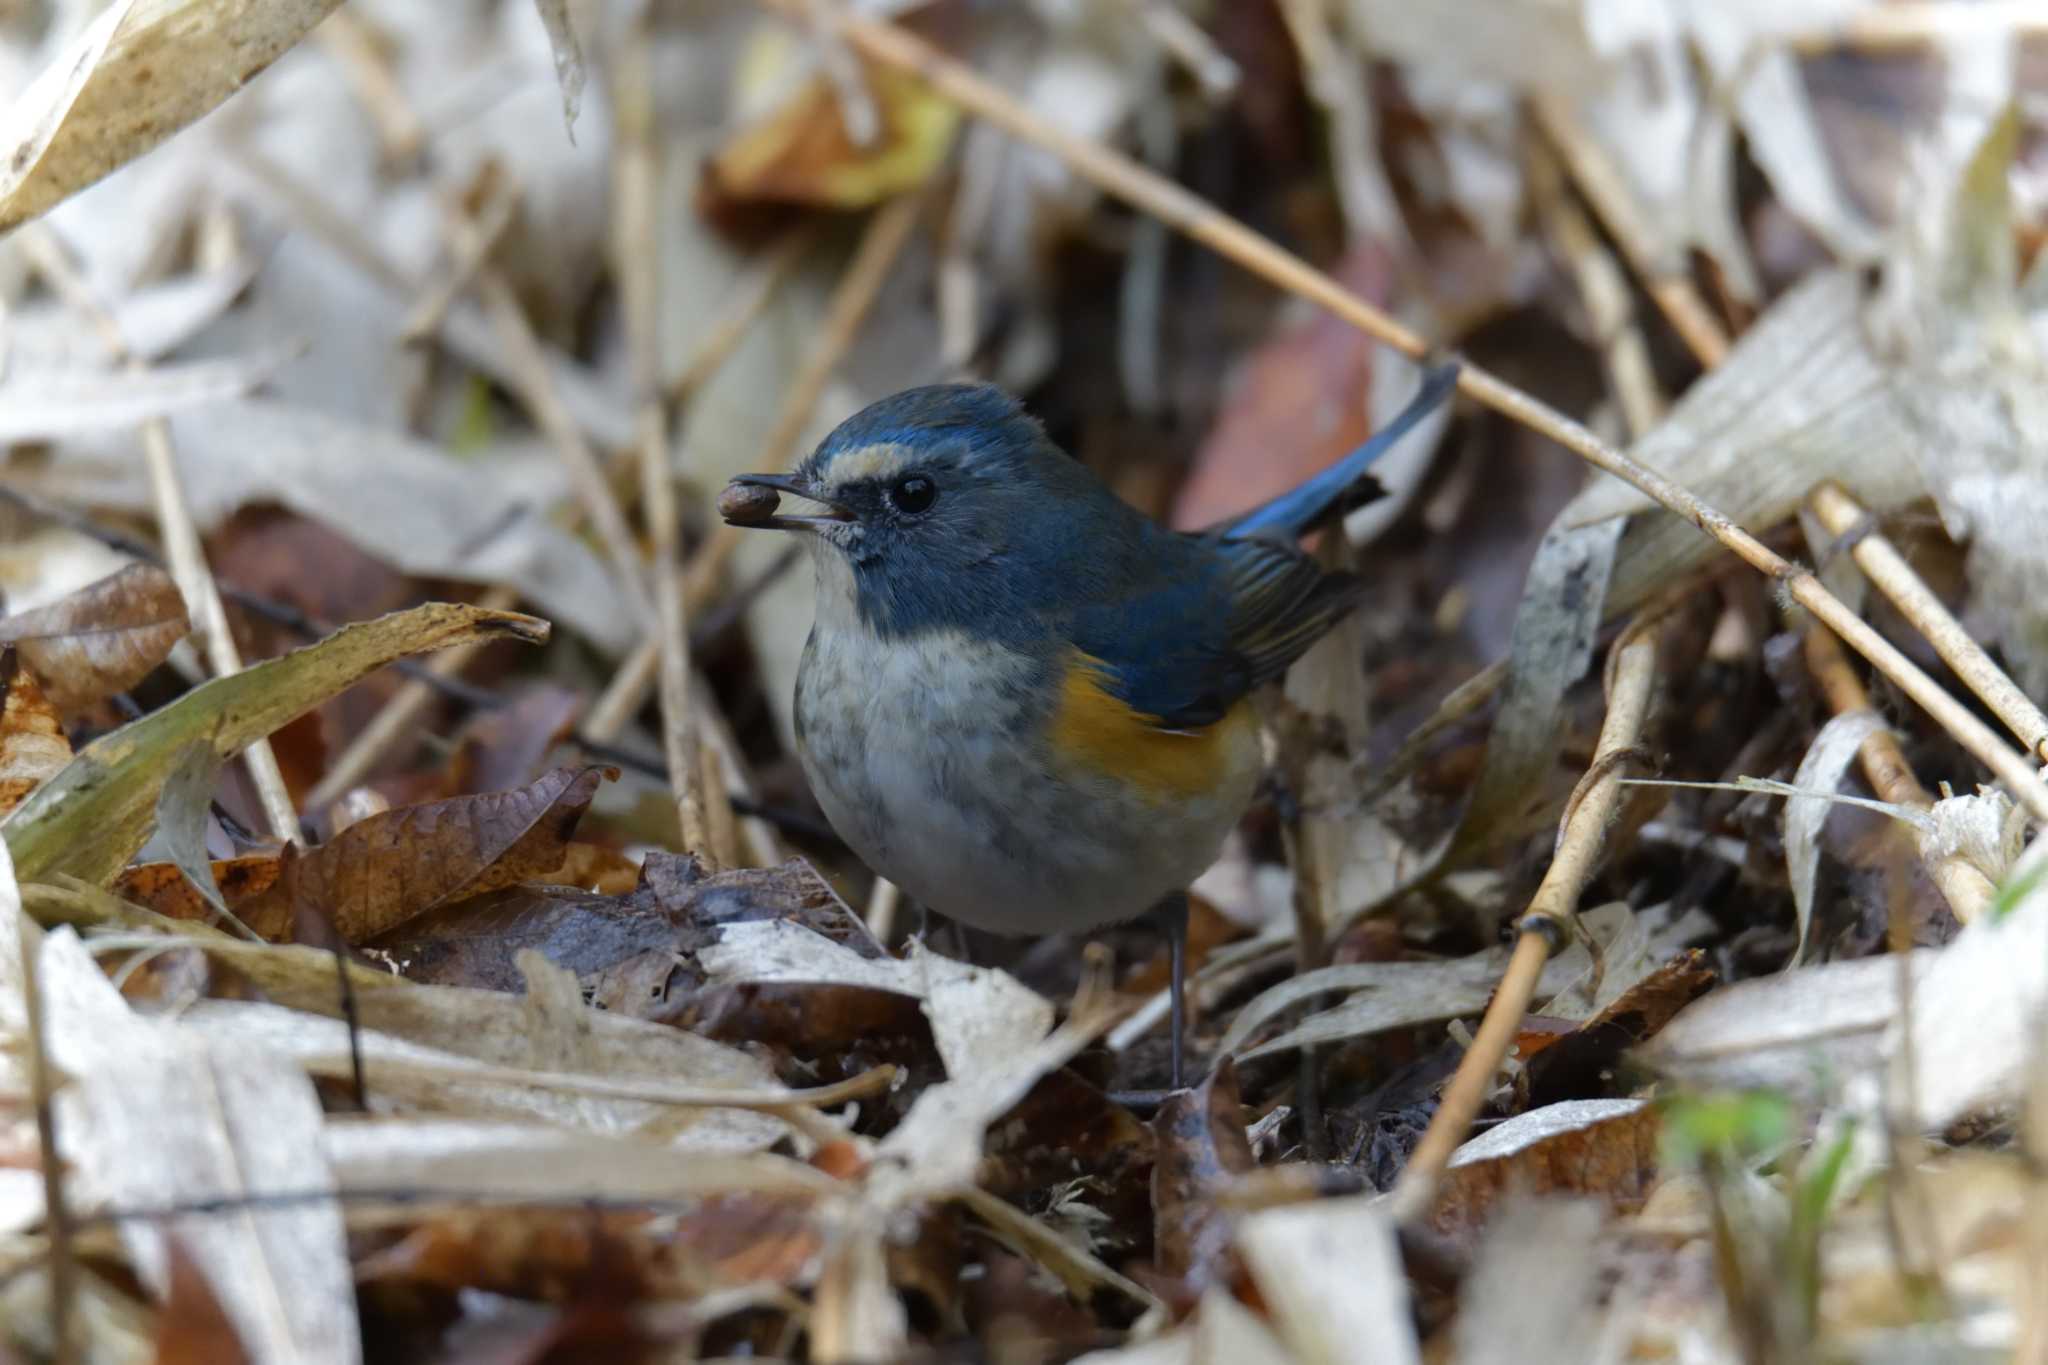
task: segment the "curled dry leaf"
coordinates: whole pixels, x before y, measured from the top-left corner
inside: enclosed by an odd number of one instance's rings
[[[39,609],[0,619],[0,643],[12,643],[41,680],[46,697],[62,712],[72,713],[131,687],[160,664],[191,628],[183,599],[171,575],[153,565],[133,564]]]
[[[257,5],[205,0],[128,1],[110,6],[66,48],[14,103],[0,127],[0,231],[14,227],[138,157],[228,98],[299,40],[336,7],[340,0],[285,0]]]
[[[361,819],[325,845],[288,860],[276,885],[246,911],[252,928],[266,937],[283,938],[308,911],[331,922],[345,939],[356,944],[387,932],[428,910],[552,872],[564,861],[568,842],[604,776],[617,777],[617,769],[561,768],[521,789],[397,808]]]
[[[547,623],[531,616],[453,604],[431,604],[345,628],[313,645],[200,686],[168,706],[95,741],[20,808],[5,826],[5,839],[23,878],[45,881],[61,871],[98,885],[109,881],[146,840],[158,793],[191,740],[204,739],[221,755],[231,755],[397,657],[479,640],[510,638],[536,643],[547,639]]]
[[[32,672],[22,664],[18,649],[0,650],[0,689],[4,689],[4,701],[0,701],[0,820],[4,820],[36,789],[59,773],[73,756],[56,709],[49,702]]]

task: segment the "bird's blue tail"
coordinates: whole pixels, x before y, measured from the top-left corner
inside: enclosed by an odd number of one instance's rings
[[[1343,459],[1293,489],[1240,516],[1212,528],[1212,533],[1231,539],[1260,538],[1293,542],[1329,515],[1364,476],[1369,467],[1429,413],[1446,401],[1455,389],[1459,372],[1457,361],[1449,361],[1426,372],[1419,392],[1389,423]]]

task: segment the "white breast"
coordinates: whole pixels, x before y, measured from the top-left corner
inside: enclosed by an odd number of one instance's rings
[[[1255,755],[1221,792],[1164,807],[1111,780],[1061,775],[1045,761],[1044,729],[1049,707],[1040,666],[1029,658],[955,632],[933,632],[908,641],[882,641],[847,613],[821,602],[821,617],[807,644],[795,698],[800,757],[815,794],[836,831],[870,867],[934,910],[974,926],[1013,934],[1093,927],[1138,915],[1205,869],[1247,802],[1256,773]]]

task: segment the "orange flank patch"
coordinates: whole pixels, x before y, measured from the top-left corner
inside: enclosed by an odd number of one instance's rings
[[[1099,660],[1078,651],[1072,655],[1064,677],[1060,704],[1050,727],[1055,752],[1074,763],[1133,782],[1148,795],[1160,800],[1186,800],[1205,795],[1223,785],[1231,775],[1234,741],[1254,723],[1250,703],[1243,700],[1218,722],[1198,730],[1161,729],[1154,718],[1135,710],[1107,689],[1105,667]]]

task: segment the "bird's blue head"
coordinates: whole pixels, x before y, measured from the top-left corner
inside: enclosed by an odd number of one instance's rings
[[[1143,536],[1143,520],[1050,441],[1014,397],[990,385],[952,384],[910,389],[870,405],[837,427],[790,476],[739,475],[720,507],[732,524],[804,532],[811,543],[819,577],[819,613],[853,612],[870,630],[901,637],[946,628],[1012,639],[1041,632],[1048,617],[1098,593]],[[749,489],[791,494],[820,505],[822,511],[788,516],[775,510],[775,498]]]

